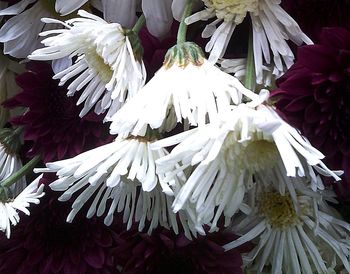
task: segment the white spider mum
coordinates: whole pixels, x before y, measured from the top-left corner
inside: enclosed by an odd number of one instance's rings
[[[273,108],[262,105],[255,108],[248,104],[241,104],[232,110],[231,114],[226,116],[227,121],[220,124],[210,124],[202,128],[198,128],[155,142],[151,147],[157,149],[178,144],[168,155],[156,161],[158,174],[164,174],[165,182],[171,183],[180,171],[187,169],[192,169],[187,181],[183,184],[181,189],[175,196],[173,207],[175,212],[187,207],[188,203],[195,204],[199,223],[211,223],[211,229],[215,231],[217,222],[223,213],[226,218],[226,226],[230,219],[240,207],[246,189],[252,186],[254,178],[274,176],[283,177],[306,177],[311,183],[311,187],[315,190],[323,187],[322,181],[313,169],[326,176],[333,176],[336,180],[340,180],[337,173],[329,170],[320,159],[325,157],[308,143],[297,131],[282,120],[275,112]]]
[[[178,231],[178,226],[175,213],[170,209],[173,201],[173,192],[169,186],[160,182],[155,170],[155,161],[167,154],[166,150],[162,149],[151,151],[149,147],[152,141],[145,137],[135,137],[124,139],[118,138],[113,142],[81,154],[73,158],[46,164],[48,168],[36,170],[46,172],[56,172],[59,178],[49,186],[56,191],[64,191],[59,201],[68,201],[75,192],[80,193],[73,203],[71,212],[67,218],[68,223],[72,221],[75,216],[88,201],[93,200],[86,215],[90,219],[93,215],[102,216],[107,211],[104,221],[106,225],[111,225],[114,213],[123,211],[123,219],[129,229],[134,221],[139,222],[139,231],[143,230],[148,224],[148,233],[159,225]],[[190,236],[189,231],[195,229],[185,212],[180,212],[179,217],[186,234]]]
[[[0,230],[6,233],[7,238],[10,238],[11,229],[11,225],[14,226],[18,223],[20,219],[19,214],[19,210],[27,215],[30,215],[28,208],[31,204],[39,204],[40,200],[39,200],[44,194],[43,190],[45,186],[39,184],[40,177],[38,177],[21,192],[16,194],[10,190],[10,194],[7,189],[0,187]]]
[[[206,51],[211,53],[208,61],[215,62],[224,55],[230,39],[235,29],[244,19],[249,14],[252,23],[253,35],[253,43],[255,66],[257,82],[261,82],[263,75],[263,63],[275,65],[275,72],[279,74],[287,69],[293,64],[294,56],[290,48],[287,43],[289,39],[298,45],[304,43],[311,44],[312,42],[300,29],[298,25],[280,6],[280,0],[202,0],[205,4],[205,9],[192,15],[186,19],[186,23],[190,24],[200,20],[206,20],[217,17],[213,22],[207,25],[202,34],[205,38],[212,37],[206,46]],[[221,26],[216,28],[217,24]]]
[[[144,135],[149,125],[153,129],[160,129],[163,131],[168,131],[174,128],[177,122],[183,122],[183,120],[194,126],[202,126],[208,122],[216,122],[220,117],[231,110],[233,104],[237,104],[241,102],[242,94],[246,94],[252,97],[258,97],[254,93],[245,88],[237,79],[223,72],[218,68],[208,62],[198,46],[192,43],[185,43],[176,46],[169,50],[166,56],[165,61],[163,66],[155,75],[140,91],[136,96],[121,108],[112,118],[112,123],[110,127],[111,134],[134,135]]]
[[[257,244],[250,252],[242,255],[246,269],[256,273],[261,273],[265,270],[272,274],[283,273],[287,274],[340,273],[339,265],[343,267],[350,273],[349,257],[350,251],[350,225],[341,219],[340,215],[326,203],[327,199],[335,203],[335,195],[329,191],[314,192],[306,188],[302,182],[295,181],[292,188],[293,193],[259,180],[254,187],[249,191],[245,200],[249,209],[247,216],[243,214],[233,220],[232,229],[241,237],[223,247],[227,250],[231,249],[250,241]]]
[[[41,33],[41,36],[54,35],[43,40],[44,48],[34,51],[28,58],[35,60],[54,60],[66,57],[76,57],[74,64],[55,75],[53,79],[60,79],[60,85],[64,85],[67,81],[71,81],[68,87],[68,96],[74,95],[76,91],[83,90],[77,104],[84,102],[84,107],[79,116],[84,116],[89,110],[95,106],[95,112],[99,114],[108,109],[106,120],[115,113],[125,101],[134,96],[145,83],[146,73],[141,56],[142,49],[140,45],[136,34],[130,30],[124,29],[117,23],[110,24],[99,17],[81,10],[78,13],[82,18],[76,18],[63,22],[52,19],[42,19],[47,23],[60,23],[67,28],[49,31]]]

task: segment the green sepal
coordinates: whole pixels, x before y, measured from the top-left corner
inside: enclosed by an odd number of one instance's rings
[[[0,142],[2,146],[4,146],[5,149],[7,153],[12,155],[17,154],[19,153],[21,146],[21,128],[14,129],[8,128],[4,128],[0,129]]]
[[[203,64],[205,56],[201,48],[196,44],[192,42],[184,42],[179,44],[178,44],[169,49],[167,53],[166,54],[163,65],[165,68],[169,68],[175,64],[179,67],[184,68],[190,63],[196,66],[200,66]]]

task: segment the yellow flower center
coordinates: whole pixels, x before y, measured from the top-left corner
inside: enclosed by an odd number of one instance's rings
[[[241,153],[243,162],[249,169],[253,171],[257,171],[272,168],[276,163],[278,159],[278,149],[274,143],[266,140],[257,140],[249,143],[246,147],[244,147]]]
[[[230,168],[237,168],[241,169],[248,170],[252,173],[257,172],[263,170],[270,169],[274,167],[278,161],[278,157],[279,153],[277,148],[273,140],[269,140],[261,139],[262,137],[256,132],[251,134],[251,140],[246,141],[242,143],[239,142],[241,136],[237,136],[235,131],[228,134],[228,135],[224,143],[225,151],[225,158],[226,162]]]
[[[113,74],[113,71],[109,64],[105,63],[105,60],[97,53],[96,48],[92,48],[90,49],[85,51],[85,58],[90,68],[92,68],[97,74],[101,81],[105,84],[109,83],[112,78]]]
[[[288,196],[284,196],[278,193],[274,192],[266,192],[261,195],[259,201],[259,210],[261,214],[265,217],[267,221],[273,228],[282,230],[294,225],[298,224],[299,220],[299,217],[293,205],[292,199]]]
[[[251,12],[257,15],[259,7],[259,0],[203,0],[205,4],[210,10],[214,10],[218,19],[223,19],[226,21],[233,21],[237,24],[239,24],[243,21],[247,14],[247,12]]]

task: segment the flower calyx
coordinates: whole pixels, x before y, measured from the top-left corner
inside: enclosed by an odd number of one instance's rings
[[[21,146],[21,134],[22,130],[21,128],[13,129],[7,128],[4,128],[0,129],[0,144],[5,148],[7,153],[12,155],[17,154],[19,153]]]
[[[185,42],[178,44],[169,49],[166,55],[164,60],[163,67],[167,68],[167,69],[171,67],[175,64],[179,67],[184,68],[191,63],[192,65],[197,66],[201,66],[204,62],[205,55],[204,54],[201,48],[196,44],[192,42]]]

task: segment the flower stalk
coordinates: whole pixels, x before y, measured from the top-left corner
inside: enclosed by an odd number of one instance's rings
[[[248,49],[247,56],[247,60],[246,71],[245,80],[244,84],[246,88],[250,90],[254,90],[255,86],[255,69],[254,58],[253,39],[253,32],[251,27],[249,34]]]
[[[177,44],[180,44],[186,42],[186,38],[187,30],[188,27],[185,21],[186,18],[191,15],[193,6],[193,1],[191,0],[187,0],[182,18],[180,24],[178,31],[177,38]]]
[[[32,172],[35,166],[40,162],[41,158],[39,155],[38,155],[29,161],[29,162],[16,172],[6,179],[4,181],[0,182],[0,187],[6,188],[9,187],[15,183],[23,176],[24,176],[30,172]]]
[[[133,32],[137,34],[139,33],[142,28],[145,24],[146,20],[145,22],[145,17],[143,13],[138,19],[133,28],[132,29]]]

